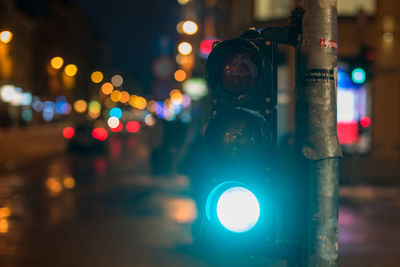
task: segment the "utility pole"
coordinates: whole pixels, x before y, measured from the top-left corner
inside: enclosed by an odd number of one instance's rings
[[[304,9],[302,35],[302,44],[296,48],[296,112],[295,116],[296,126],[295,134],[298,157],[298,171],[301,175],[299,179],[304,186],[303,202],[305,210],[305,217],[303,223],[303,253],[301,266],[314,267],[330,267],[337,266],[338,252],[338,181],[339,159],[342,155],[336,131],[337,127],[336,114],[337,110],[336,97],[337,49],[337,0],[296,0],[296,6]]]

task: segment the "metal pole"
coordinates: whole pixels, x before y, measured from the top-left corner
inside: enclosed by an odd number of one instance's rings
[[[302,266],[314,267],[327,266],[337,266],[338,250],[338,174],[339,158],[342,156],[336,132],[336,84],[337,62],[337,0],[296,0],[296,6],[302,8],[305,12],[303,16],[303,30],[302,43],[296,50],[296,134],[296,143],[298,155],[299,178],[304,185],[304,234]]]

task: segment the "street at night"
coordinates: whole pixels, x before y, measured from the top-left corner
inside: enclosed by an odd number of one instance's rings
[[[0,200],[0,262],[5,266],[241,266],[244,263],[227,265],[212,258],[211,252],[199,252],[193,240],[192,226],[197,218],[197,206],[191,195],[191,182],[187,176],[177,174],[166,176],[151,176],[149,161],[150,149],[143,134],[122,139],[117,136],[110,140],[110,153],[101,155],[91,154],[78,155],[61,153],[46,157],[39,162],[34,161],[22,168],[3,172],[0,178],[1,191]],[[339,230],[339,266],[398,266],[400,259],[400,249],[397,245],[400,241],[400,187],[360,185],[341,187]],[[278,264],[274,264],[270,266],[285,266]]]
[[[400,2],[393,0],[158,0],[151,1],[101,0],[0,0],[0,267],[117,266],[164,267],[396,267],[400,266],[400,40]]]

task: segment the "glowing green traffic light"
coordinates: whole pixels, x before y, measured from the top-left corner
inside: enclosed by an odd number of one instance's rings
[[[254,194],[249,190],[243,187],[232,187],[222,193],[220,197],[217,202],[217,216],[221,224],[227,229],[233,232],[241,233],[242,232],[246,232],[253,228],[256,224],[260,216],[260,206],[258,201]]]
[[[361,84],[365,82],[366,76],[365,71],[361,68],[357,68],[352,71],[352,79],[354,83]]]

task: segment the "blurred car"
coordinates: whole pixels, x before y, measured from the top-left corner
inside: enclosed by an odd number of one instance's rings
[[[63,131],[63,136],[67,139],[68,143],[68,151],[73,152],[95,153],[96,152],[104,152],[105,148],[105,141],[108,135],[107,130],[103,128],[95,128],[89,123],[78,122],[80,123],[76,123],[75,127],[66,127]]]

